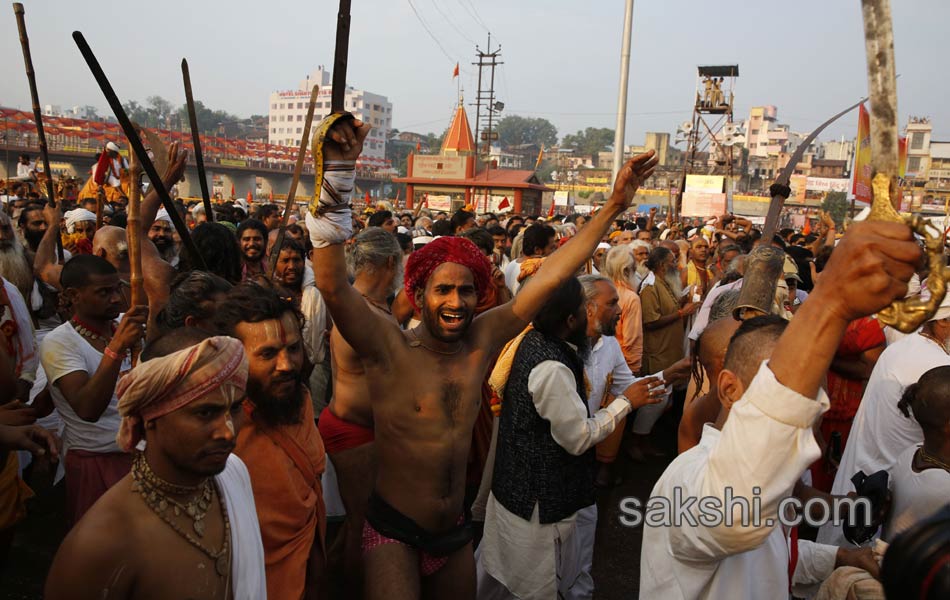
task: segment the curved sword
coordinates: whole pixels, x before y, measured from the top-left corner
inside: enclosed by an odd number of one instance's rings
[[[869,99],[864,98],[853,105],[838,113],[823,123],[808,135],[797,148],[776,179],[775,184],[788,186],[795,168],[814,139],[828,126]],[[772,197],[763,230],[762,240],[771,240],[775,233],[785,200],[783,196],[777,195]]]

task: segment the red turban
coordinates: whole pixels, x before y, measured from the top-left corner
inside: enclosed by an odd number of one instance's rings
[[[405,290],[409,300],[414,308],[418,309],[415,298],[415,290],[424,288],[429,278],[438,267],[445,263],[454,263],[466,267],[472,272],[480,305],[491,289],[491,264],[486,256],[469,239],[458,237],[440,237],[425,245],[410,255],[405,267]]]

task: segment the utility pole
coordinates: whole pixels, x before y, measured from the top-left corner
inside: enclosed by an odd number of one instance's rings
[[[478,88],[474,105],[476,106],[475,138],[476,158],[484,158],[486,165],[486,180],[491,166],[489,159],[492,141],[497,138],[497,134],[493,132],[493,118],[496,112],[503,110],[504,104],[495,100],[494,91],[494,81],[495,67],[504,63],[498,60],[501,54],[501,45],[495,51],[491,50],[490,32],[488,38],[487,52],[483,52],[476,45],[476,54],[478,61],[471,64],[478,67]],[[483,88],[483,72],[487,68],[488,88]],[[480,131],[483,123],[487,124],[484,131]],[[487,210],[488,199],[487,192],[485,201]],[[483,149],[481,145],[483,140],[485,144]]]
[[[622,44],[621,57],[620,84],[618,96],[617,115],[613,153],[612,182],[616,181],[623,159],[624,154],[625,118],[627,106],[628,81],[629,77],[629,68],[634,0],[626,0],[625,17]]]

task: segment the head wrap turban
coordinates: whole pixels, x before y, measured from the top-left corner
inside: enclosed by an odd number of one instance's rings
[[[469,239],[457,237],[440,237],[430,242],[410,255],[405,268],[405,291],[413,307],[419,309],[415,297],[416,290],[423,289],[433,272],[443,263],[454,263],[468,268],[472,273],[480,305],[491,287],[491,264],[486,256]]]
[[[172,220],[166,209],[162,208],[156,213],[155,221],[166,221],[172,224]]]
[[[81,208],[77,208],[64,214],[67,232],[71,233],[75,233],[75,225],[80,222],[87,221],[96,222],[96,214],[88,210]]]
[[[166,356],[140,363],[119,380],[116,392],[119,400],[118,410],[122,420],[117,438],[117,442],[121,449],[129,453],[144,436],[142,424],[168,414],[228,384],[244,389],[246,385],[248,370],[248,363],[242,343],[234,338],[219,336],[207,339],[198,344]]]

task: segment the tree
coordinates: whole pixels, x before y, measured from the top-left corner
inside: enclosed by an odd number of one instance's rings
[[[822,203],[822,209],[830,215],[835,222],[837,228],[841,229],[849,208],[849,204],[847,200],[847,194],[844,192],[829,192],[825,197]]]
[[[547,120],[542,118],[527,118],[515,115],[509,115],[498,121],[496,128],[499,143],[503,147],[507,147],[524,144],[533,144],[549,146],[555,145],[558,139],[557,130],[555,126]]]
[[[577,155],[593,155],[599,152],[611,149],[613,145],[614,133],[614,129],[588,127],[583,131],[579,131],[575,134],[569,134],[565,136],[562,141],[562,147],[573,149]]]
[[[165,126],[167,118],[171,115],[173,108],[172,103],[159,96],[152,96],[146,98],[147,110],[149,115],[147,127],[160,127]]]
[[[221,135],[221,128],[224,124],[231,123],[238,121],[238,117],[225,111],[217,111],[207,108],[201,101],[195,100],[195,112],[199,130],[202,134],[215,135]],[[187,105],[182,105],[177,112],[185,122],[188,122],[188,114]]]

